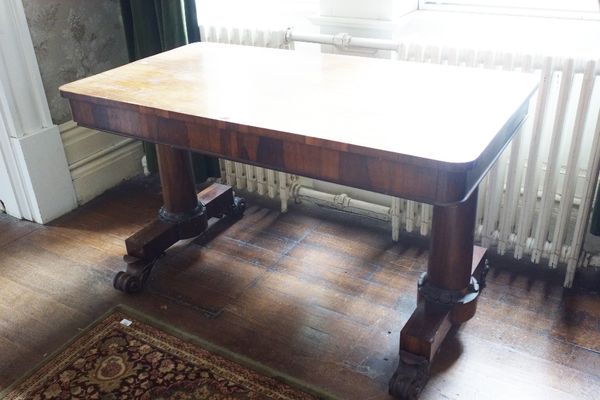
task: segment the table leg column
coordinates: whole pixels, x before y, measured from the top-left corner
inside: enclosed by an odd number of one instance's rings
[[[195,187],[192,167],[191,162],[191,155],[189,151],[177,149],[166,145],[156,145],[160,179],[162,188],[163,205],[161,212],[168,217],[175,218],[181,217],[192,213],[198,208],[198,204]]]
[[[126,271],[117,272],[112,285],[117,289],[130,293],[141,292],[145,282],[157,260],[167,249],[179,240],[200,235],[207,228],[207,217],[204,211],[204,206],[198,200],[195,187],[190,152],[163,145],[156,146],[162,190],[163,204],[156,219],[142,229],[131,236],[125,241],[127,253],[123,258],[127,265]]]
[[[159,218],[162,222],[177,226],[176,232],[177,240],[189,238],[197,236],[205,230],[207,225],[207,217],[204,212],[204,205],[198,200],[191,161],[191,155],[189,151],[177,149],[166,145],[156,145],[160,179],[162,188],[163,206],[159,212]]]
[[[464,202],[449,206],[434,206],[432,224],[432,231],[427,272],[427,280],[432,286],[452,291],[462,291],[468,286],[471,278],[471,266],[473,255],[474,229],[475,225],[477,201],[477,190]]]
[[[475,258],[473,244],[477,202],[477,190],[468,199],[461,203],[448,206],[434,206],[430,249],[427,272],[422,275],[418,284],[417,308],[401,331],[400,340],[400,359],[398,368],[390,382],[390,394],[401,399],[416,399],[428,380],[430,365],[452,325],[465,322],[475,314],[476,301],[480,291],[480,284],[473,276],[474,270],[485,268],[485,249],[475,247]]]
[[[163,222],[177,225],[178,239],[184,239],[196,236],[203,232],[206,228],[208,218],[220,218],[226,215],[236,218],[242,218],[246,206],[244,198],[235,196],[230,186],[213,183],[200,192],[196,193],[190,152],[163,145],[157,145],[157,152],[160,178],[162,187],[163,205],[159,212],[159,219]]]

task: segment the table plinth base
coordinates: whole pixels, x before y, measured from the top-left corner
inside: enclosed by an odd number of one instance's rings
[[[243,198],[234,196],[231,186],[214,183],[202,191],[197,195],[199,207],[192,212],[177,215],[161,213],[155,220],[128,238],[125,243],[127,252],[123,259],[127,265],[126,270],[118,272],[114,278],[113,285],[116,289],[129,293],[135,293],[142,290],[145,282],[156,262],[164,253],[167,249],[180,240],[196,237],[206,231],[208,219],[215,217],[220,218],[226,216],[237,218],[242,217],[245,210],[245,202]]]
[[[487,264],[485,258],[486,249],[475,245],[473,254],[472,275],[477,283],[477,292],[468,293],[452,304],[444,302],[444,296],[441,296],[442,300],[433,301],[430,296],[424,296],[420,281],[417,307],[403,328],[400,335],[400,358],[398,367],[389,383],[389,393],[397,399],[408,400],[417,399],[428,380],[430,367],[442,343],[453,325],[459,325],[471,319],[475,314],[478,296],[485,285],[485,276],[487,272]]]

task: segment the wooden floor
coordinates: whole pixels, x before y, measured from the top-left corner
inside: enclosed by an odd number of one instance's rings
[[[234,225],[217,224],[217,234],[169,251],[159,264],[147,291],[139,296],[128,296],[111,289],[112,276],[123,267],[124,239],[153,218],[160,203],[158,190],[153,183],[143,180],[126,183],[47,227],[0,216],[0,391],[114,305],[125,304],[183,330],[317,386],[344,399],[387,399],[387,381],[396,367],[399,331],[415,306],[416,280],[425,266],[427,253],[415,246],[391,243],[389,231],[375,223],[305,206],[292,206],[288,214],[279,214],[276,205],[251,202],[245,217]],[[501,267],[492,270],[476,316],[448,339],[421,399],[600,399],[600,299],[597,293],[563,291],[560,276]]]

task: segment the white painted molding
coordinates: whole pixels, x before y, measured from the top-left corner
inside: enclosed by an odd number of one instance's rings
[[[64,156],[64,152],[57,125],[20,138],[10,138],[14,154],[22,174],[26,195],[31,207],[31,220],[40,223],[46,223],[73,210],[77,206],[72,182],[68,173],[68,167]],[[66,170],[67,176],[62,172]]]
[[[5,0],[0,3],[0,152],[1,159],[0,180],[8,185],[0,186],[0,200],[4,201],[8,213],[18,218],[28,219],[40,223],[46,223],[77,207],[76,198],[58,128],[52,123],[30,35],[21,0]]]
[[[0,79],[0,201],[4,203],[5,212],[17,218],[23,218],[31,220],[31,212],[22,182],[17,162],[15,158],[10,139],[8,121],[5,115],[8,108],[3,88],[2,82]]]
[[[144,153],[141,142],[108,133],[78,126],[73,120],[60,125],[61,135],[77,199],[79,205],[86,203],[126,179],[143,173],[141,159]]]
[[[5,0],[0,3],[0,24],[3,28],[0,32],[0,51],[5,65],[1,68],[11,107],[16,129],[15,133],[18,137],[37,132],[41,128],[53,126],[40,74],[23,7],[21,0]]]
[[[141,159],[144,153],[141,143],[137,142],[130,142],[117,149],[110,149],[101,157],[95,159],[72,170],[73,176],[73,183],[79,205],[84,204],[105,192],[107,190],[117,185],[124,180],[133,177],[142,173]]]
[[[121,146],[125,143],[131,142],[134,140],[124,138],[124,137],[79,126],[72,120],[59,126],[62,141],[64,146],[66,158],[70,168],[72,170],[74,164],[87,160],[104,150]]]

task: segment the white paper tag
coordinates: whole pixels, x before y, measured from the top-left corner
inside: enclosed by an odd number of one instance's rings
[[[120,324],[125,326],[128,327],[133,323],[133,322],[127,319],[124,319],[120,321]]]

